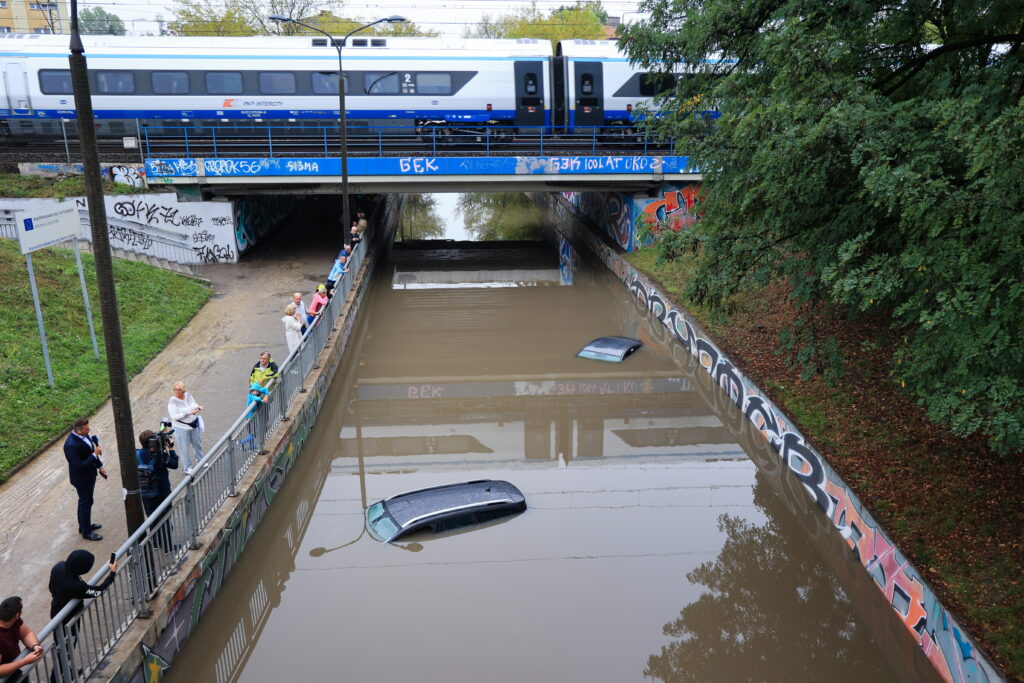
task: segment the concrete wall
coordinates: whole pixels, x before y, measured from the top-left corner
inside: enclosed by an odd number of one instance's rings
[[[607,231],[607,225],[590,224],[590,230],[582,225],[579,203],[558,194],[536,194],[534,199],[547,208],[556,227],[570,245],[562,244],[563,263],[572,263],[572,249],[585,248],[597,255],[622,282],[645,313],[664,327],[666,336],[685,362],[700,364],[718,388],[720,397],[733,404],[764,438],[775,458],[775,469],[784,469],[813,502],[813,506],[828,522],[834,536],[843,541],[858,564],[866,571],[897,617],[943,680],[958,682],[1002,680],[999,674],[937,597],[918,572],[848,486],[774,403],[726,357],[693,317],[658,290],[595,233]],[[754,462],[764,471],[766,462]]]
[[[239,486],[240,495],[227,501],[200,537],[201,549],[187,558],[181,570],[167,581],[150,605],[154,615],[149,619],[136,621],[111,654],[102,674],[112,681],[137,683],[162,680],[163,673],[183,647],[213,600],[258,526],[264,520],[275,497],[295,463],[318,415],[319,410],[346,348],[368,285],[381,239],[390,235],[397,217],[397,202],[389,202],[380,220],[377,240],[354,284],[350,298],[343,306],[336,327],[319,358],[320,369],[311,373],[304,385],[305,391],[288,412],[289,419],[283,423],[268,445],[269,454],[256,460]]]

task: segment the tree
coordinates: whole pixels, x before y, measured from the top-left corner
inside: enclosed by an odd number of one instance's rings
[[[538,207],[522,193],[481,193],[464,193],[458,198],[457,209],[462,213],[466,230],[478,241],[541,240],[544,234],[544,224]]]
[[[437,201],[433,196],[422,194],[407,194],[402,205],[402,210],[398,232],[401,240],[417,240],[442,238],[445,233],[445,228],[437,211]]]
[[[602,11],[599,2],[587,2],[557,9],[547,16],[541,14],[537,9],[535,4],[512,13],[494,17],[483,15],[481,22],[475,29],[466,31],[466,37],[485,38],[534,38],[550,40],[554,45],[560,40],[573,38],[592,39],[604,38],[601,16],[597,13]]]
[[[202,0],[178,0],[172,11],[173,18],[167,25],[168,32],[173,35],[190,36],[243,36],[254,35],[258,30],[243,16],[243,10],[235,0],[229,0],[224,4],[212,4]]]
[[[125,35],[126,31],[124,24],[120,17],[115,14],[108,12],[99,7],[82,9],[79,14],[79,24],[81,33],[88,34]]]
[[[684,238],[701,263],[688,291],[695,300],[723,310],[734,294],[783,278],[804,313],[788,342],[818,369],[835,346],[813,323],[815,307],[833,305],[849,316],[889,316],[898,342],[892,373],[937,422],[948,424],[960,435],[984,435],[993,447],[1009,453],[1024,449],[1024,273],[1024,64],[1024,6],[1014,0],[926,2],[807,3],[791,0],[736,3],[731,0],[645,0],[641,7],[651,18],[619,28],[625,51],[634,62],[654,72],[686,62],[689,73],[661,101],[661,115],[646,119],[654,133],[677,137],[682,149],[703,171],[703,217]],[[717,106],[723,115],[711,119],[705,112]]]

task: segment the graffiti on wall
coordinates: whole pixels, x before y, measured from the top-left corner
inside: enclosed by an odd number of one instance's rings
[[[234,202],[233,224],[235,228],[234,241],[239,255],[256,244],[268,231],[286,217],[292,206],[291,201],[286,197],[273,195],[261,197],[247,197]]]
[[[701,335],[684,312],[676,308],[638,272],[602,241],[586,231],[577,231],[578,236],[628,288],[637,306],[663,326],[676,348],[699,364],[719,389],[719,399],[734,404],[771,447],[781,468],[787,470],[825,515],[860,565],[864,568],[937,671],[945,680],[957,682],[996,680],[1000,677],[925,583],[920,575],[853,493],[775,404],[708,339]],[[554,214],[564,216],[558,205],[568,206],[567,201],[551,199]]]
[[[640,213],[655,223],[666,226],[675,231],[679,231],[689,227],[698,219],[696,208],[699,202],[700,183],[688,183],[680,187],[665,190],[661,197],[650,200],[637,199],[637,203],[645,202],[644,206],[640,209]]]
[[[143,166],[121,165],[114,165],[106,169],[109,179],[113,182],[136,187],[146,187],[145,170]]]

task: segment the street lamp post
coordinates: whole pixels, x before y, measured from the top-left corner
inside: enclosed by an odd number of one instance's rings
[[[347,118],[345,98],[345,87],[346,83],[343,73],[342,52],[348,38],[356,33],[381,23],[394,23],[406,21],[405,17],[394,15],[374,21],[358,27],[346,34],[340,41],[336,39],[329,33],[319,28],[280,14],[273,14],[268,16],[271,21],[282,23],[293,23],[314,31],[326,36],[335,47],[338,55],[339,124],[340,152],[342,183],[342,199],[341,230],[343,244],[348,233],[348,223],[351,219],[349,201],[349,188],[347,154]]]

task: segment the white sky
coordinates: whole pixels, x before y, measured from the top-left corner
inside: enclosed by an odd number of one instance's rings
[[[445,36],[461,36],[467,27],[475,26],[485,14],[496,17],[516,9],[529,7],[531,3],[512,0],[384,0],[375,3],[364,0],[346,0],[343,11],[344,15],[369,21],[394,14],[402,15],[426,30],[436,31]],[[79,11],[88,8],[100,7],[121,17],[129,34],[139,35],[157,32],[156,17],[161,14],[168,21],[172,16],[174,0],[157,0],[151,3],[144,0],[78,0]],[[601,0],[610,17],[621,17],[623,24],[638,19],[637,0]],[[537,0],[536,7],[546,15],[560,6],[573,4],[573,0]]]

